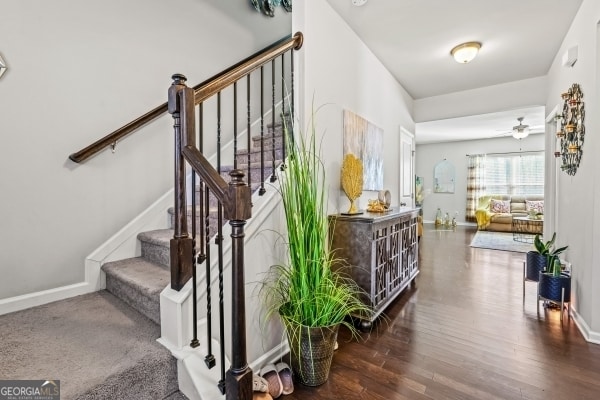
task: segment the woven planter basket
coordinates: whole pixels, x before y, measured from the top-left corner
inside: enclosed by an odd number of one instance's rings
[[[542,255],[535,251],[529,251],[526,255],[526,269],[525,273],[526,279],[533,281],[539,281],[539,273],[545,270],[547,262],[546,256]]]
[[[283,321],[286,326],[291,356],[291,365],[295,378],[304,385],[311,386],[319,386],[327,381],[339,329],[339,324],[330,327],[314,328],[304,326],[288,328],[289,322]]]
[[[544,273],[540,275],[539,282],[539,295],[544,298],[555,302],[560,303],[561,301],[562,288],[564,288],[564,302],[570,302],[571,284],[571,278],[569,275],[563,274],[557,277]]]

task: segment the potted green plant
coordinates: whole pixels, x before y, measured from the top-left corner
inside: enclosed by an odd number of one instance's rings
[[[284,170],[280,172],[280,190],[287,228],[285,241],[287,249],[287,262],[272,267],[263,283],[263,297],[267,305],[267,316],[279,315],[286,332],[290,348],[291,364],[295,377],[300,383],[311,386],[318,386],[327,380],[339,327],[343,325],[350,329],[353,335],[359,334],[347,316],[352,315],[369,315],[370,307],[361,301],[364,291],[350,278],[341,272],[332,270],[334,254],[329,245],[325,175],[316,140],[314,122],[311,120],[311,133],[307,136],[288,140],[288,156]],[[284,124],[284,133],[288,129]]]
[[[530,251],[526,254],[526,279],[538,282],[539,278],[539,273],[545,270],[548,265],[552,265],[553,261],[560,254],[567,249],[567,246],[556,249],[553,247],[556,239],[556,232],[554,232],[552,238],[546,242],[542,241],[541,237],[538,233],[534,239],[534,250]]]

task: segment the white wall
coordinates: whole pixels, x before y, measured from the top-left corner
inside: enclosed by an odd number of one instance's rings
[[[519,141],[511,137],[506,137],[491,139],[449,142],[443,143],[416,145],[416,175],[424,178],[424,192],[429,193],[425,198],[423,204],[423,221],[434,221],[437,208],[441,209],[442,213],[448,212],[452,218],[458,210],[457,223],[465,223],[466,197],[468,154],[477,154],[544,150],[544,134],[535,134]],[[455,193],[433,193],[433,177],[434,165],[445,159],[455,167]]]
[[[600,118],[597,111],[600,106],[599,92],[600,88],[599,73],[600,43],[597,23],[600,19],[600,3],[596,0],[584,0],[580,9],[556,56],[548,75],[548,94],[546,103],[548,111],[558,104],[562,104],[560,94],[568,89],[574,83],[579,83],[584,93],[586,134],[582,161],[576,175],[572,177],[559,171],[557,190],[558,219],[555,225],[557,233],[557,243],[569,246],[565,256],[573,265],[573,276],[574,304],[576,311],[576,320],[587,339],[600,344],[600,249],[597,244],[600,233],[600,215],[597,211],[600,206],[600,174],[597,173],[598,163],[596,155],[600,152],[600,141],[597,134],[600,130]],[[578,60],[572,68],[566,68],[561,65],[562,57],[565,51],[574,45],[578,46]],[[554,137],[546,139],[548,147],[554,145]],[[553,164],[547,168],[555,168]]]
[[[491,86],[436,96],[415,100],[413,117],[416,123],[422,122],[477,115],[528,107],[545,104],[547,90],[546,77],[543,76]]]
[[[326,2],[316,1],[307,1],[294,4],[294,21],[298,21],[294,29],[305,32],[305,46],[300,55],[300,70],[305,84],[301,91],[305,97],[300,102],[300,115],[305,115],[307,122],[314,104],[315,108],[323,106],[316,116],[316,131],[325,134],[323,143],[325,167],[330,188],[330,212],[348,211],[349,202],[340,189],[340,171],[343,158],[343,110],[347,109],[361,116],[384,130],[384,188],[392,192],[392,204],[399,204],[399,172],[400,127],[414,133],[414,123],[411,117],[412,99],[357,36]],[[365,209],[368,199],[377,199],[377,193],[364,191],[358,205]]]
[[[250,2],[225,2],[216,0],[128,1],[9,0],[3,2],[0,14],[0,51],[9,68],[0,81],[0,127],[4,150],[0,162],[0,207],[3,211],[0,227],[0,299],[67,285],[84,280],[84,257],[167,191],[172,184],[172,119],[167,116],[118,143],[116,154],[106,151],[78,166],[67,159],[68,155],[87,145],[165,101],[172,73],[186,73],[190,84],[194,85],[291,32],[291,15],[279,9],[273,19],[254,12]]]

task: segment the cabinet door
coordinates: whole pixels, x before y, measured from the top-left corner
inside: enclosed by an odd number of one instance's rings
[[[388,227],[381,227],[373,232],[373,252],[374,258],[372,273],[373,274],[372,279],[373,289],[372,296],[373,306],[375,309],[388,298],[388,272],[389,268],[388,257]]]

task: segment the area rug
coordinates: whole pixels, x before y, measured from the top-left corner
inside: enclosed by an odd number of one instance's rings
[[[525,243],[513,240],[513,234],[504,232],[477,231],[471,242],[470,246],[476,248],[482,248],[506,251],[509,251],[525,253],[534,249],[533,243]]]

